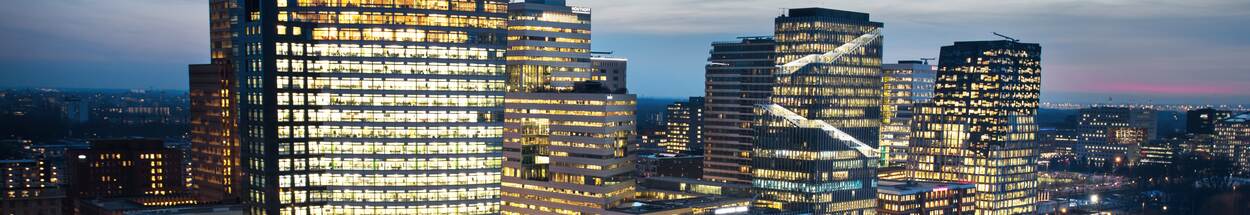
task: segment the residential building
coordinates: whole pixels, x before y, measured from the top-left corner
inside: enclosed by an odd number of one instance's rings
[[[60,188],[56,167],[43,160],[21,159],[23,160],[0,160],[0,214],[45,215],[57,215],[66,214],[63,209],[65,194],[64,190]]]
[[[975,188],[972,184],[902,181],[880,180],[877,191],[879,206],[877,210],[877,214],[894,215],[931,214],[972,214],[974,210],[974,201]]]
[[[108,140],[92,140],[89,149],[71,149],[66,152],[68,170],[66,176],[68,185],[67,196],[70,200],[67,208],[74,214],[81,214],[84,206],[81,200],[100,198],[125,197],[148,197],[180,195],[189,193],[185,178],[186,167],[183,161],[183,152],[166,147],[164,141],[147,139],[110,139]]]
[[[882,64],[882,122],[880,131],[879,150],[882,160],[882,167],[902,167],[906,162],[907,149],[910,138],[910,127],[914,104],[928,102],[932,99],[934,83],[936,74],[933,66],[924,61],[900,61],[896,64]]]
[[[681,101],[671,104],[666,107],[667,112],[665,116],[666,138],[660,142],[660,146],[665,148],[666,152],[675,154],[680,153],[696,155],[700,155],[704,153],[704,146],[703,142],[704,132],[704,115],[705,101],[703,97],[691,97],[686,101]]]
[[[1037,113],[1041,83],[1040,45],[1009,40],[957,42],[941,49],[933,102],[920,105],[915,111],[909,154],[908,168],[914,180],[975,184],[975,214],[1030,214],[1036,212],[1035,203],[1039,202],[1037,173],[1039,154],[1036,137],[1038,130],[1035,120]]]
[[[193,188],[203,202],[237,202],[239,192],[243,190],[240,183],[242,177],[239,160],[240,150],[236,135],[236,119],[233,77],[226,68],[227,64],[204,64],[202,65],[190,65],[190,85],[189,96],[191,101],[190,112],[190,132],[192,172]]]
[[[772,73],[775,63],[775,40],[771,37],[741,37],[736,41],[714,42],[705,69],[706,97],[704,115],[704,132],[705,158],[702,175],[704,180],[745,184],[750,184],[752,178],[750,168],[750,155],[755,138],[751,123],[755,120],[754,105],[767,103],[772,91],[773,80]]]
[[[305,1],[241,1],[230,13],[237,23],[231,28],[238,90],[238,128],[244,191],[240,192],[249,214],[499,214],[503,124],[503,99],[509,77],[505,70],[508,39],[508,1],[498,0],[414,1],[309,0]],[[543,17],[567,21],[568,16]]]

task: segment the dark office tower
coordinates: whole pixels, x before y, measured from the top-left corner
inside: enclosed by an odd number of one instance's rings
[[[872,214],[876,205],[876,172],[879,157],[876,146],[881,106],[882,78],[880,70],[881,46],[880,23],[870,21],[868,14],[817,8],[791,9],[789,14],[776,18],[776,36],[777,68],[773,73],[774,81],[771,104],[756,105],[757,120],[754,125],[756,138],[751,158],[752,185],[760,201],[765,207],[787,211],[804,211],[819,214]]]
[[[1250,111],[1244,113],[1236,114],[1219,120],[1215,125],[1214,131],[1217,145],[1230,149],[1232,153],[1228,156],[1220,156],[1221,158],[1226,159],[1232,162],[1234,167],[1232,172],[1237,175],[1245,176],[1250,175]]]
[[[667,106],[667,110],[665,124],[666,126],[665,139],[660,142],[660,146],[664,148],[667,153],[679,153],[697,155],[702,154],[704,149],[703,140],[704,127],[703,123],[705,101],[703,97],[691,97],[686,101],[682,101],[676,102]]]
[[[277,1],[241,0],[233,14],[237,20],[234,43],[239,92],[239,130],[245,191],[242,195],[250,214],[492,214],[499,213],[503,101],[506,79],[505,64],[507,5],[503,0],[468,0],[446,1],[423,0],[385,1],[361,0],[323,0]]]
[[[1037,200],[1037,166],[1038,156],[1036,136],[1038,130],[1034,119],[1037,112],[1041,84],[1040,45],[1009,40],[991,41],[957,42],[941,49],[933,102],[920,105],[915,114],[909,153],[908,169],[916,180],[976,183],[976,214],[1034,214]]]
[[[741,37],[739,41],[714,42],[705,68],[706,86],[704,127],[705,159],[703,167],[703,179],[712,181],[751,184],[750,154],[755,136],[750,124],[755,120],[754,105],[767,103],[772,91],[773,78],[771,73],[775,64],[775,43],[772,37]]]
[[[232,50],[233,18],[230,13],[237,5],[237,1],[227,0],[210,0],[210,24],[211,64],[189,66],[190,124],[192,174],[192,188],[196,191],[200,201],[207,202],[230,202],[237,201],[241,188],[240,150],[236,134],[237,101],[235,87],[236,79],[232,62],[234,54]]]
[[[592,55],[591,60],[594,72],[592,80],[602,82],[604,87],[616,92],[627,91],[626,79],[627,71],[628,59],[609,55],[610,52]]]
[[[509,92],[564,91],[572,90],[575,83],[592,80],[592,67],[590,59],[591,17],[589,9],[565,6],[565,0],[528,0],[508,5],[508,35],[507,39],[508,49],[507,56],[509,80]]]
[[[929,102],[933,96],[933,90],[936,73],[933,66],[921,61],[899,61],[898,64],[882,64],[882,81],[883,85],[882,104],[882,121],[879,151],[881,152],[882,166],[901,167],[906,163],[907,150],[910,138],[910,128],[914,104]]]
[[[1149,109],[1114,107],[1092,107],[1079,110],[1077,129],[1079,137],[1075,151],[1076,156],[1092,166],[1103,167],[1126,165],[1137,160],[1141,145],[1152,139],[1157,124],[1156,113],[1153,109]]]
[[[190,83],[189,98],[191,102],[190,109],[190,132],[192,171],[192,184],[200,201],[207,202],[232,201],[236,200],[240,189],[241,170],[239,164],[240,149],[235,134],[235,119],[233,89],[234,78],[229,72],[227,64],[189,65],[189,79]]]
[[[870,21],[869,14],[820,8],[790,9],[787,15],[776,18],[775,25],[777,71],[771,101],[809,119],[823,121],[848,133],[872,147],[878,147],[881,113],[882,77],[881,70],[882,40],[879,33],[882,23]],[[842,50],[838,48],[856,42],[863,42]]]
[[[1219,120],[1230,117],[1232,116],[1233,112],[1208,108],[1191,110],[1186,113],[1186,132],[1192,134],[1214,134],[1215,125]]]
[[[90,149],[72,149],[65,152],[67,161],[69,191],[67,196],[75,202],[79,199],[91,198],[122,197],[157,196],[183,193],[186,189],[182,152],[165,147],[163,141],[157,140],[128,139],[92,141]]]

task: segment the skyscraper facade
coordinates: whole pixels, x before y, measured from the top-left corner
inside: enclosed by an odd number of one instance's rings
[[[294,1],[247,1],[241,1],[231,13],[237,21],[233,29],[234,62],[239,90],[239,129],[245,190],[242,194],[251,214],[499,214],[503,101],[506,79],[504,54],[507,42],[507,2],[498,0],[414,1],[320,0]]]
[[[237,118],[236,79],[233,62],[234,58],[232,35],[235,22],[231,14],[238,4],[236,0],[211,0],[209,13],[210,29],[210,52],[211,64],[189,66],[190,132],[192,171],[192,186],[201,202],[235,202],[242,190],[241,185],[240,147],[237,137]]]
[[[927,102],[932,99],[935,76],[936,76],[933,66],[921,61],[900,61],[896,64],[882,64],[882,83],[883,89],[881,110],[882,120],[879,151],[882,159],[882,166],[902,167],[906,162],[907,149],[910,138],[910,127],[914,104]]]
[[[506,161],[503,170],[503,214],[601,214],[633,198],[635,187],[635,156],[628,147],[635,130],[634,117],[636,101],[634,95],[584,91],[557,93],[509,93],[506,101],[505,152]]]
[[[703,180],[747,184],[751,183],[750,156],[755,136],[751,123],[755,120],[754,105],[767,103],[772,91],[773,80],[772,73],[775,63],[775,42],[772,37],[743,37],[738,41],[714,42],[705,69],[705,95],[704,128],[705,160],[703,164]]]
[[[776,63],[780,65],[773,73],[774,81],[771,104],[756,105],[755,142],[751,157],[752,185],[760,202],[766,207],[787,211],[802,211],[820,214],[875,214],[876,200],[876,171],[879,160],[876,146],[881,108],[881,23],[869,21],[868,14],[819,8],[790,9],[788,13],[776,19]]]
[[[591,24],[591,14],[588,8],[566,6],[564,0],[528,0],[508,5],[508,50],[507,55],[509,79],[509,86],[513,92],[530,92],[542,90],[572,90],[575,83],[591,80],[593,74],[590,56]]]
[[[698,155],[702,154],[704,149],[703,137],[704,135],[704,116],[705,101],[704,97],[691,97],[686,101],[681,101],[671,104],[666,107],[665,124],[666,126],[665,139],[659,143],[669,153],[678,153]]]
[[[915,111],[908,166],[911,177],[920,180],[958,182],[976,184],[975,205],[977,214],[1034,214],[1037,197],[1037,163],[1039,154],[1036,141],[1037,126],[1035,122],[1040,92],[1040,45],[1009,40],[989,41],[957,42],[941,49],[933,102],[922,105]]]
[[[870,21],[869,14],[820,8],[789,9],[788,14],[775,19],[776,62],[779,66],[776,70],[771,101],[811,120],[821,120],[852,135],[857,139],[873,147],[877,147],[879,127],[881,123],[882,76],[881,72],[882,40],[879,33],[882,23]],[[864,41],[846,50],[836,50],[842,46],[857,41]]]

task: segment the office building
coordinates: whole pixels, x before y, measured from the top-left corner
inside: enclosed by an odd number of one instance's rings
[[[679,101],[667,106],[665,116],[666,138],[660,142],[660,146],[664,148],[666,152],[675,154],[679,153],[697,155],[703,154],[704,148],[703,138],[704,136],[704,115],[705,102],[704,97],[691,97],[686,101]]]
[[[1204,108],[1202,109],[1190,110],[1186,112],[1186,129],[1187,133],[1196,135],[1201,134],[1214,134],[1215,125],[1221,120],[1233,116],[1233,111],[1219,110],[1211,108]]]
[[[226,68],[227,64],[189,65],[190,71],[189,77],[190,83],[189,97],[191,101],[190,110],[190,134],[192,171],[191,171],[193,187],[203,202],[236,201],[241,188],[240,149],[236,138],[235,123],[236,114],[234,110],[235,100],[233,96],[234,88],[231,84],[234,78]]]
[[[1089,166],[1102,167],[1128,165],[1137,158],[1140,146],[1149,140],[1153,140],[1157,122],[1155,111],[1150,109],[1145,109],[1114,107],[1093,107],[1079,110],[1078,123],[1076,129],[1079,135],[1078,146],[1075,151],[1077,159],[1084,160]]]
[[[879,32],[883,23],[870,21],[869,14],[820,8],[789,9],[788,14],[775,19],[776,57],[777,68],[771,101],[810,120],[820,120],[840,129],[872,147],[878,147],[881,112],[882,79],[881,69],[882,39]]]
[[[896,64],[882,64],[882,83],[883,89],[881,110],[882,116],[879,151],[882,158],[882,166],[891,167],[901,167],[905,164],[910,134],[910,127],[914,104],[928,102],[932,99],[934,83],[936,74],[933,67],[925,61],[900,61]]]
[[[751,157],[752,184],[758,196],[757,202],[765,208],[791,212],[871,214],[876,206],[876,171],[879,161],[877,146],[882,94],[880,22],[870,22],[868,14],[819,8],[790,9],[787,14],[775,19],[777,67],[773,74],[774,82],[770,104],[756,105],[755,142]]]
[[[1175,144],[1180,140],[1176,139],[1160,139],[1156,140],[1150,141],[1140,147],[1140,155],[1137,161],[1138,165],[1145,165],[1166,166],[1170,165],[1177,154],[1178,149],[1177,148],[1179,144]]]
[[[237,22],[233,27],[233,62],[238,83],[238,128],[244,191],[240,192],[250,214],[499,214],[503,123],[503,99],[505,92],[508,5],[504,0],[419,1],[310,0],[304,1],[241,1],[230,13]],[[568,19],[565,15],[546,18]]]
[[[975,190],[974,185],[968,184],[933,182],[921,182],[880,180],[877,191],[879,206],[877,210],[877,214],[894,215],[931,214],[972,214],[974,210],[974,196]]]
[[[592,52],[591,62],[594,72],[592,75],[592,80],[601,82],[604,87],[614,92],[624,92],[627,88],[627,73],[628,59],[622,57],[612,56],[610,52],[604,52],[600,53]]]
[[[634,95],[601,92],[579,91],[560,93],[508,93],[506,102],[504,154],[506,158],[503,169],[503,204],[502,209],[504,214],[561,214],[580,213],[601,214],[630,200],[634,195],[635,156],[629,146],[635,131],[634,116],[636,101]]]
[[[760,117],[755,129],[758,135],[752,159],[753,188],[757,198],[757,205],[783,212],[800,212],[820,214],[871,214],[877,205],[876,194],[878,156],[875,149],[821,120],[809,120],[778,105],[759,105]]]
[[[45,215],[63,215],[63,204],[65,196],[64,190],[58,185],[59,179],[53,165],[42,160],[35,160],[24,159],[20,160],[0,160],[0,214]]]
[[[1232,115],[1217,122],[1214,129],[1217,144],[1231,149],[1231,156],[1220,156],[1234,163],[1233,173],[1238,175],[1245,176],[1250,175],[1250,112],[1246,112]]]
[[[639,155],[637,160],[638,174],[641,178],[658,177],[672,177],[696,179],[701,178],[702,171],[701,170],[704,157],[702,156],[683,154],[669,154],[665,153],[661,154]]]
[[[68,186],[66,190],[68,201],[65,209],[73,214],[83,214],[84,205],[83,200],[99,198],[128,197],[147,197],[183,195],[189,192],[186,181],[186,167],[183,161],[183,152],[166,147],[163,141],[146,139],[113,139],[109,140],[91,140],[89,149],[72,149],[65,152],[68,169],[65,175]]]
[[[509,74],[509,87],[511,92],[527,92],[551,90],[562,91],[572,90],[575,83],[591,81],[594,73],[590,58],[591,24],[591,14],[588,8],[566,6],[564,0],[527,0],[508,4],[508,35],[507,70]]]
[[[745,184],[751,184],[750,155],[754,140],[754,131],[750,124],[755,120],[754,105],[767,103],[772,91],[773,78],[772,73],[775,63],[775,40],[771,37],[741,37],[736,41],[714,42],[705,69],[706,96],[704,118],[704,130],[705,158],[702,175],[704,180]]]
[[[1014,40],[957,42],[941,49],[933,102],[919,105],[915,111],[909,154],[908,169],[915,180],[954,182],[976,184],[975,214],[1030,214],[1036,211],[1034,204],[1038,202],[1038,183],[1037,170],[1039,155],[1036,137],[1038,129],[1035,120],[1037,112],[1041,84],[1040,45],[1031,43],[1021,43]]]

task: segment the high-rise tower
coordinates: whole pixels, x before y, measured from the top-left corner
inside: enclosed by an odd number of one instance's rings
[[[935,73],[933,66],[921,61],[900,61],[896,64],[886,64],[882,65],[883,78],[882,121],[879,146],[883,166],[900,167],[906,163],[907,150],[910,138],[910,128],[914,108],[914,104],[928,102],[933,96]]]
[[[232,13],[238,22],[233,29],[239,104],[239,132],[245,188],[243,196],[251,214],[499,214],[502,153],[503,101],[506,80],[505,65],[507,2],[502,0],[408,1],[321,0],[279,1],[240,0]]]
[[[876,146],[880,114],[882,79],[880,69],[882,23],[869,21],[868,14],[819,8],[790,9],[789,14],[776,18],[776,49],[778,66],[773,72],[774,81],[771,104],[756,105],[755,140],[751,158],[752,185],[760,203],[766,207],[787,211],[803,211],[820,214],[875,214],[876,200],[876,171],[879,160]]]
[[[772,91],[773,80],[772,73],[775,63],[775,40],[771,37],[743,37],[736,41],[714,42],[705,70],[706,97],[704,119],[704,128],[705,159],[703,169],[703,180],[748,184],[751,183],[750,156],[755,137],[751,124],[755,120],[756,116],[753,110],[755,105],[767,103]]]
[[[234,23],[231,13],[238,4],[232,0],[210,0],[210,48],[211,64],[189,66],[190,131],[193,188],[202,202],[233,202],[238,200],[241,189],[240,147],[238,141],[236,119],[237,121],[236,77],[233,63],[234,57],[232,36]]]
[[[1037,199],[1037,126],[1034,120],[1037,113],[1041,83],[1040,44],[1022,43],[1011,40],[989,41],[957,42],[952,46],[942,46],[933,101],[919,106],[915,113],[910,146],[908,169],[914,179],[923,180],[971,183],[976,185],[975,203],[977,214],[1023,214],[1034,213]]]

